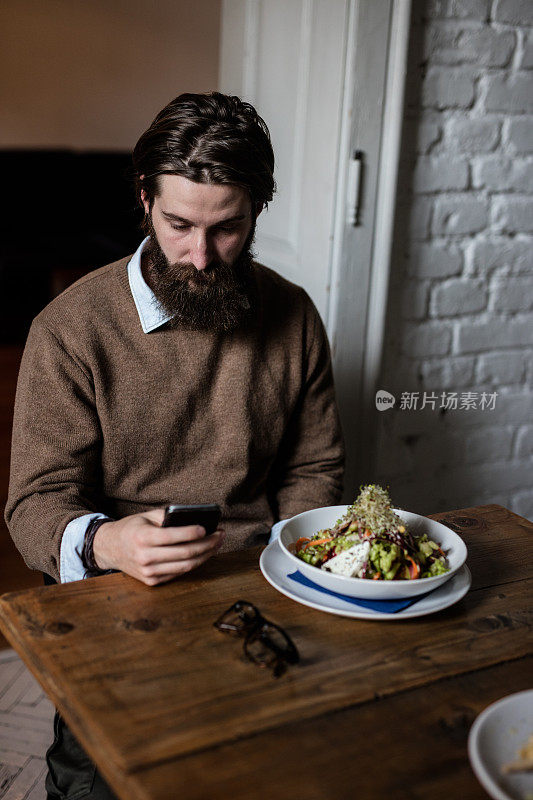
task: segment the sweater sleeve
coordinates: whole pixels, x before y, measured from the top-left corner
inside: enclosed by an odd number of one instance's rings
[[[273,470],[274,484],[274,498],[278,519],[282,520],[309,509],[340,503],[343,486],[344,462],[344,447],[334,388],[330,351],[326,333],[318,312],[309,299],[309,338],[310,344],[304,359],[302,388],[296,408],[291,418]]]
[[[101,433],[95,406],[94,389],[88,368],[70,353],[38,317],[31,327],[20,368],[15,404],[9,493],[5,513],[6,521],[15,544],[30,568],[41,570],[59,580],[61,543],[63,532],[70,521],[85,514],[98,511],[98,481],[101,446]]]

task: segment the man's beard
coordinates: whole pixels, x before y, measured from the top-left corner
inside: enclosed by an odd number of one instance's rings
[[[253,225],[241,252],[233,263],[227,263],[215,258],[205,270],[198,270],[192,263],[182,264],[171,264],[160,247],[151,219],[149,225],[150,240],[145,251],[147,258],[146,264],[148,281],[160,306],[171,317],[168,326],[216,332],[230,332],[249,325],[257,310],[256,286],[253,271],[253,257],[252,246],[255,229]]]

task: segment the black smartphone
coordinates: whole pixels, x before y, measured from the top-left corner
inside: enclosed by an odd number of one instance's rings
[[[206,535],[210,535],[217,529],[221,515],[221,508],[216,504],[209,504],[187,505],[172,504],[166,507],[164,520],[162,524],[163,527],[175,526],[200,525],[204,527],[206,531]]]

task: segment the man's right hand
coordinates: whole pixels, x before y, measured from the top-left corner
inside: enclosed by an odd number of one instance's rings
[[[101,569],[116,569],[126,573],[149,586],[153,586],[170,580],[194,569],[216,553],[224,540],[224,531],[219,529],[207,538],[205,530],[202,526],[193,525],[180,527],[161,527],[164,517],[164,509],[160,508],[138,513],[119,520],[102,524],[96,533],[93,545],[94,556],[97,564]]]

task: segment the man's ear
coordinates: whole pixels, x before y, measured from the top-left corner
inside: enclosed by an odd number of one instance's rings
[[[150,205],[145,189],[141,188],[140,195],[142,204],[143,204],[146,216],[147,215],[149,215],[150,211]],[[141,176],[141,181],[142,179],[145,176]]]

